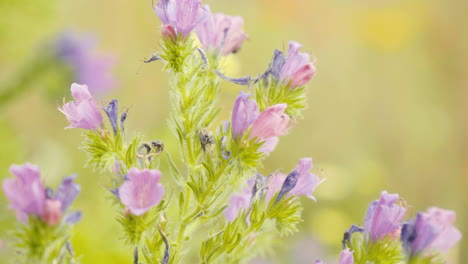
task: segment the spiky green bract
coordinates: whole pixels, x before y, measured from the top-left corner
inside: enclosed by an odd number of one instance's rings
[[[121,224],[124,234],[122,238],[124,239],[127,245],[132,245],[136,246],[140,245],[143,236],[147,231],[149,234],[153,234],[153,229],[157,226],[158,220],[160,216],[167,207],[170,201],[163,199],[158,205],[150,210],[144,214],[139,216],[131,214],[129,211],[123,210],[123,213],[117,217],[117,221]]]
[[[256,88],[256,92],[255,94],[257,103],[259,107],[260,111],[262,111],[271,106],[277,104],[286,103],[288,107],[287,107],[285,111],[291,118],[295,119],[302,118],[302,112],[306,109],[307,105],[306,100],[306,91],[305,86],[299,87],[292,89],[290,88],[290,84],[286,85],[279,83],[277,84],[273,78],[271,78],[267,81],[260,81]]]
[[[409,261],[406,263],[411,264],[444,264],[446,263],[440,255],[439,253],[433,253],[433,254],[429,256],[425,256],[420,254],[417,254],[411,257]]]
[[[48,225],[41,219],[31,216],[29,219],[27,224],[20,224],[14,233],[14,236],[16,241],[14,245],[18,252],[18,258],[16,263],[35,264],[40,264],[61,263],[68,264],[77,263],[73,255],[67,248],[67,244],[70,238],[72,225],[71,224],[63,223],[53,227]]]
[[[299,224],[303,221],[301,216],[303,209],[297,197],[293,196],[287,198],[283,198],[277,202],[275,202],[278,194],[276,194],[269,203],[267,213],[268,211],[268,218],[276,220],[276,227],[279,232],[283,235],[289,235],[298,231],[297,226]]]
[[[275,204],[276,196],[272,198],[270,202],[266,204],[264,195],[260,190],[260,194],[255,196],[254,201],[248,210],[242,210],[234,221],[226,223],[220,231],[216,232],[208,239],[203,242],[200,254],[203,263],[244,263],[259,253],[269,249],[273,245],[272,241],[276,239],[281,235],[289,235],[297,231],[297,226],[302,220],[300,217],[303,209],[300,203],[296,197],[290,197],[279,201]],[[267,236],[270,240],[264,240]]]
[[[373,242],[366,238],[364,233],[356,232],[352,234],[350,241],[346,244],[349,249],[353,252],[354,260],[354,264],[367,264],[371,263],[380,264],[404,264],[404,255],[401,241],[397,239],[384,238]]]
[[[84,149],[88,154],[89,158],[88,161],[88,165],[98,170],[105,171],[110,171],[114,166],[116,161],[120,161],[126,167],[121,169],[122,173],[126,173],[126,168],[130,168],[137,165],[137,149],[140,143],[140,137],[135,137],[127,144],[123,139],[124,137],[120,132],[115,135],[106,130],[99,131],[85,131],[85,144]]]
[[[167,62],[166,69],[172,72],[177,73],[182,72],[187,65],[187,58],[196,51],[196,47],[194,44],[194,39],[192,34],[183,39],[180,35],[175,43],[172,39],[162,38],[163,42],[161,46],[162,51],[159,55]]]

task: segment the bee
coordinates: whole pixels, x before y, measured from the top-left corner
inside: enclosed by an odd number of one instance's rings
[[[164,144],[162,141],[158,140],[151,140],[153,141],[143,143],[139,146],[137,157],[141,159],[144,159],[146,164],[148,165],[152,158],[153,157],[160,155],[164,150]]]

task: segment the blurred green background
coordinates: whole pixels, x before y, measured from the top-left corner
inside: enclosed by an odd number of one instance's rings
[[[293,168],[300,157],[313,156],[316,172],[328,178],[316,191],[317,203],[306,199],[302,232],[290,237],[290,241],[276,251],[280,256],[266,256],[259,263],[312,263],[318,257],[335,264],[344,230],[354,223],[362,224],[367,204],[379,196],[381,189],[399,193],[410,205],[409,216],[432,205],[457,210],[457,225],[465,235],[468,230],[468,142],[467,138],[468,120],[468,22],[466,16],[467,4],[465,0],[236,0],[203,1],[210,4],[213,11],[243,16],[249,39],[235,58],[232,75],[238,76],[262,72],[270,61],[273,49],[285,49],[289,40],[295,40],[303,44],[306,51],[316,56],[318,73],[308,86],[309,106],[304,119],[286,136],[282,137],[276,150],[267,160],[263,171],[267,173],[280,168],[285,172]],[[79,1],[38,0],[34,1],[0,0],[0,84],[11,78],[41,50],[42,44],[64,29],[96,33],[100,40],[99,50],[116,54],[117,62],[115,72],[120,84],[118,89],[101,97],[102,102],[118,97],[122,106],[131,107],[128,122],[129,129],[145,135],[145,139],[164,139],[168,148],[175,147],[175,140],[167,133],[166,120],[169,111],[167,78],[161,63],[143,64],[142,60],[158,49],[160,22],[151,7],[151,1],[105,0],[83,0]],[[100,183],[107,180],[83,165],[87,157],[78,148],[83,138],[78,130],[64,130],[67,121],[56,108],[57,99],[40,91],[48,88],[34,82],[28,91],[7,104],[0,105],[0,180],[9,176],[9,164],[30,161],[39,165],[48,184],[55,187],[63,176],[78,172],[82,191],[74,207],[83,210],[85,219],[77,225],[73,242],[83,264],[131,262],[131,250],[123,246],[113,210]],[[15,223],[14,213],[9,210],[4,196],[0,194],[0,239],[8,241],[9,230]],[[226,83],[221,103],[224,109],[221,119],[229,118],[234,99],[241,88]],[[465,238],[450,254],[451,263],[461,263],[468,258],[468,243]],[[1,264],[11,253],[7,246],[0,253]],[[69,83],[61,93],[69,98]]]

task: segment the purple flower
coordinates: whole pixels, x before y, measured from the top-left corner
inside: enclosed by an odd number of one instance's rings
[[[159,0],[156,6],[154,6],[154,10],[164,25],[170,25],[179,36],[179,34],[184,38],[186,38],[194,28],[201,19],[203,19],[205,11],[201,7],[201,0]]]
[[[132,168],[128,171],[128,175],[126,180],[119,189],[118,193],[121,201],[129,210],[133,215],[142,215],[155,206],[161,201],[165,191],[163,186],[159,182],[162,175],[160,171],[146,169],[140,170],[136,168]]]
[[[94,99],[91,95],[86,85],[79,85],[74,82],[71,86],[71,93],[75,100],[74,102],[66,103],[64,97],[64,104],[62,108],[58,108],[66,117],[71,125],[65,128],[81,128],[91,130],[102,128],[102,123],[103,119],[100,111]]]
[[[242,17],[238,16],[230,16],[220,13],[212,14],[208,6],[206,4],[204,7],[207,13],[205,17],[195,28],[197,35],[205,50],[211,50],[218,52],[225,56],[238,51],[243,43],[247,39],[247,35],[243,30],[244,21]]]
[[[364,225],[365,232],[369,235],[373,242],[374,240],[380,239],[391,234],[399,229],[401,220],[402,220],[406,213],[406,208],[396,204],[399,199],[398,194],[389,194],[384,190],[381,195],[380,199],[375,201],[370,204],[368,209]]]
[[[65,32],[59,35],[55,43],[58,58],[66,62],[74,71],[75,77],[74,77],[77,82],[87,84],[93,92],[98,93],[107,91],[115,87],[116,81],[111,71],[115,63],[114,57],[108,54],[99,54],[95,52],[96,40],[91,36],[79,36],[69,32]]]
[[[354,263],[354,259],[353,252],[350,251],[349,248],[345,248],[347,249],[342,250],[340,254],[340,258],[338,264],[352,264]]]
[[[231,197],[230,201],[230,205],[226,208],[224,212],[226,217],[228,221],[232,221],[237,218],[238,215],[241,210],[245,210],[249,207],[252,195],[252,188],[254,187],[255,181],[255,176],[252,176],[247,182],[247,187],[242,190],[242,192],[234,193]]]
[[[267,202],[273,197],[275,193],[280,192],[277,197],[276,201],[279,201],[286,194],[288,198],[293,195],[297,196],[304,195],[313,200],[316,201],[316,199],[312,194],[320,183],[324,181],[309,171],[312,169],[312,158],[302,158],[299,162],[294,171],[293,171],[287,176],[281,173],[277,173],[272,176],[269,181],[269,186],[267,194]]]
[[[456,219],[456,212],[435,207],[431,207],[425,212],[418,212],[416,219],[403,225],[401,237],[407,251],[411,251],[413,253],[420,253],[436,251],[445,252],[454,246],[461,238],[461,232],[455,227],[453,225]]]
[[[38,167],[29,163],[22,165],[12,165],[10,168],[10,173],[17,177],[15,178],[3,179],[3,190],[8,199],[9,199],[11,208],[15,210],[18,219],[23,222],[26,221],[29,215],[34,215],[42,217],[44,213],[44,206],[46,198],[46,192],[40,177],[40,172]]]
[[[314,67],[315,61],[310,61],[310,56],[306,53],[299,52],[300,48],[303,46],[297,42],[291,41],[289,45],[288,55],[287,57],[281,52],[275,49],[273,61],[271,63],[269,68],[265,74],[267,78],[270,74],[278,81],[280,81],[285,84],[290,84],[290,88],[293,89],[304,85],[312,79],[316,72],[315,65]]]
[[[260,112],[258,108],[257,103],[253,100],[247,100],[251,95],[241,91],[238,97],[235,102],[232,115],[232,129],[235,137],[242,136],[243,132],[251,125],[257,120],[260,115]]]

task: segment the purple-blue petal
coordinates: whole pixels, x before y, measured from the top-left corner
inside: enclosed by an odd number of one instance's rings
[[[61,184],[58,188],[55,195],[54,199],[59,199],[62,203],[62,212],[64,212],[71,204],[75,199],[79,193],[80,191],[80,186],[73,181],[77,177],[77,173],[68,177],[64,178]]]

